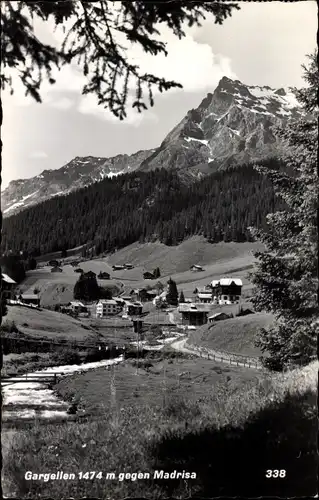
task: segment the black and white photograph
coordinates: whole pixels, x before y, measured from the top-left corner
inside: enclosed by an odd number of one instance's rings
[[[5,499],[96,499],[100,500],[233,498],[316,498],[318,494],[318,369],[317,344],[319,327],[318,246],[319,181],[318,170],[318,7],[316,1],[188,1],[180,0],[126,1],[1,1],[1,359],[1,405],[2,494]]]

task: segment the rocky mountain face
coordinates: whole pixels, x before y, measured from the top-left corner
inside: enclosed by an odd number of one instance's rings
[[[140,151],[131,155],[119,155],[112,158],[77,157],[58,170],[45,170],[39,175],[30,179],[12,181],[2,194],[2,214],[8,216],[27,207],[38,203],[53,196],[65,194],[108,177],[138,170],[148,171],[157,168],[177,169],[182,177],[196,179],[217,170],[277,155],[282,147],[274,133],[274,127],[290,119],[298,118],[301,113],[292,91],[283,89],[271,89],[270,87],[248,86],[224,76],[213,93],[209,93],[197,108],[190,110],[180,123],[168,134],[160,146],[154,150]]]
[[[218,169],[241,164],[245,162],[263,159],[277,154],[282,146],[275,137],[274,126],[280,125],[288,119],[297,118],[301,112],[292,91],[283,89],[274,90],[269,87],[246,86],[239,81],[223,77],[213,94],[209,93],[203,100],[197,109],[190,110],[180,123],[170,132],[156,151],[144,160],[140,168],[144,170],[151,170],[160,165],[166,168],[173,168],[182,171],[186,169],[194,174],[208,174]]]
[[[129,155],[123,154],[111,158],[91,157],[76,157],[60,169],[54,170],[45,170],[39,175],[35,177],[27,179],[22,179],[11,181],[6,189],[1,193],[2,211],[4,217],[12,215],[26,208],[39,203],[54,196],[65,195],[74,190],[84,187],[101,180],[107,177],[111,177],[136,170],[144,159],[155,151],[154,150],[142,151]]]

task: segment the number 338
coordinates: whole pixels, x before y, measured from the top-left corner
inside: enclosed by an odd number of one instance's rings
[[[286,477],[286,469],[278,470],[274,469],[276,470],[267,470],[266,473],[266,478],[282,478]]]

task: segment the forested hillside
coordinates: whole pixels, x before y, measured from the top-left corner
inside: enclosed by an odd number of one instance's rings
[[[25,250],[37,255],[66,248],[71,248],[90,242],[94,243],[96,254],[125,246],[137,241],[159,240],[168,245],[175,245],[194,234],[203,234],[210,242],[229,241],[248,241],[250,237],[247,227],[253,225],[260,227],[264,225],[266,214],[283,207],[283,202],[275,198],[271,182],[256,172],[251,163],[230,170],[217,172],[194,183],[185,184],[176,172],[163,169],[147,172],[135,172],[99,182],[70,194],[49,200],[28,209],[3,221],[2,251],[12,250],[14,252]],[[283,168],[276,159],[262,162],[273,168]]]

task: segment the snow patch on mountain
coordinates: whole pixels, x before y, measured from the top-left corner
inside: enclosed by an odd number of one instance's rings
[[[184,137],[184,140],[188,141],[186,142],[194,141],[204,144],[206,146],[208,146],[208,140],[203,140],[192,137]]]

